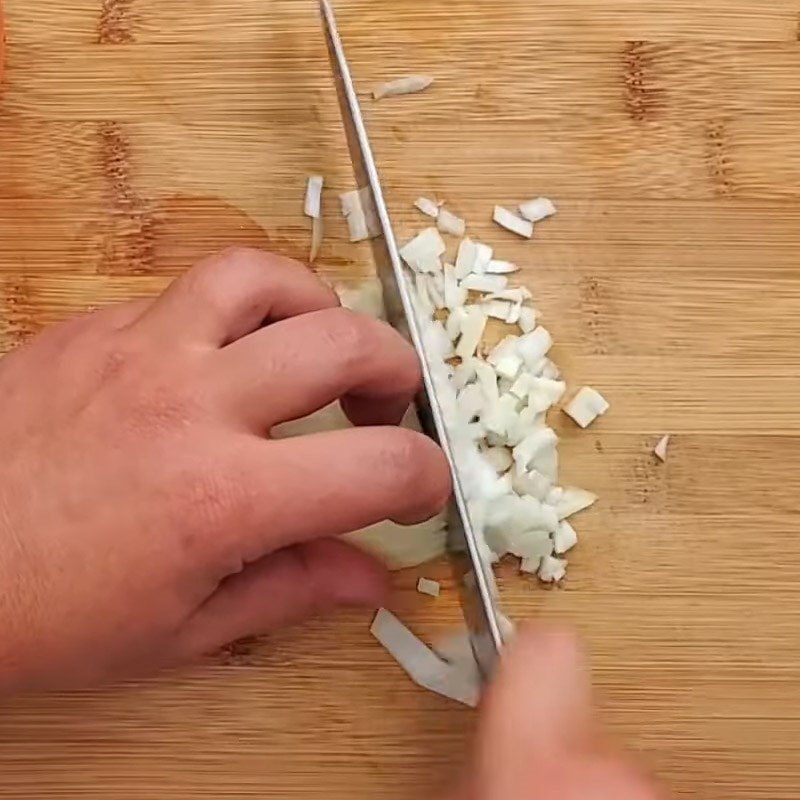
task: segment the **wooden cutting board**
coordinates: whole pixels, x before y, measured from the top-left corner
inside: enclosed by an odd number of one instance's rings
[[[596,385],[612,400],[612,412],[587,433],[561,423],[564,480],[598,491],[603,501],[576,523],[582,537],[564,587],[549,592],[505,569],[502,592],[512,616],[570,621],[589,639],[604,716],[619,740],[640,751],[679,798],[797,798],[800,781],[800,290],[800,56],[797,0],[449,0],[339,0],[342,31],[361,88],[409,72],[431,73],[438,83],[424,95],[365,105],[397,225],[404,235],[423,223],[409,205],[422,192],[445,199],[508,259],[518,260],[557,341],[556,357],[571,383]],[[225,243],[248,243],[303,257],[310,237],[300,206],[307,173],[327,176],[327,237],[319,266],[327,278],[353,279],[370,273],[369,249],[347,243],[334,194],[352,183],[314,2],[297,0],[7,0],[8,67],[0,108],[0,344],[5,350],[48,324],[104,302],[155,293],[199,256]],[[27,798],[429,798],[458,770],[474,714],[415,689],[367,635],[368,617],[355,614],[235,647],[203,667],[140,685],[76,695],[6,701],[0,716],[0,797]],[[451,585],[437,602],[412,591],[418,573],[398,575],[395,607],[421,634],[430,635],[459,621]],[[491,207],[543,193],[562,209],[529,243],[516,241],[487,222]],[[664,432],[673,435],[668,464],[655,463],[651,447]],[[447,581],[446,566],[419,571]]]

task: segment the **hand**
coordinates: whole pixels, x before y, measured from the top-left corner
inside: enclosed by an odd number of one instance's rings
[[[473,774],[465,788],[457,796],[458,800],[656,800],[661,796],[641,771],[605,743],[593,720],[588,670],[574,638],[569,633],[535,628],[522,628],[504,656],[496,682],[489,691],[483,711]]]
[[[422,521],[440,509],[450,493],[449,474],[440,451],[423,436],[395,426],[418,388],[420,373],[414,352],[385,324],[342,310],[333,292],[299,264],[250,250],[233,250],[201,263],[158,298],[110,308],[56,327],[0,360],[0,454],[0,691],[73,687],[142,672],[189,659],[243,636],[264,632],[340,604],[379,604],[384,590],[384,570],[369,557],[336,539],[337,535],[389,518],[406,524]],[[280,441],[267,439],[273,425],[311,413],[338,398],[359,428]]]

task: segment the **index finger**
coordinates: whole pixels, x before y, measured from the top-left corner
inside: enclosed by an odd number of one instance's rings
[[[161,297],[157,298],[135,325],[146,329],[161,342],[176,338],[187,339],[222,347],[258,329],[265,323],[338,306],[340,301],[334,291],[305,266],[293,260],[254,249],[237,247],[222,252],[198,263],[194,268],[171,284]]]

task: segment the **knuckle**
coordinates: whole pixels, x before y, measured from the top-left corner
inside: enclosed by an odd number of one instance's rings
[[[368,318],[342,308],[335,308],[320,313],[322,326],[320,333],[324,342],[345,364],[360,364],[375,354],[377,345],[374,327],[376,323]]]
[[[449,472],[443,452],[429,437],[415,431],[397,427],[386,429],[385,451],[384,455],[394,481],[398,484],[398,489],[424,507],[438,510],[445,505],[450,495],[451,485]]]
[[[238,525],[242,522],[248,501],[244,483],[234,475],[215,465],[193,467],[175,477],[170,488],[171,504],[176,516],[176,522],[183,532],[182,541],[184,549],[189,551],[204,550],[210,536],[219,531]]]

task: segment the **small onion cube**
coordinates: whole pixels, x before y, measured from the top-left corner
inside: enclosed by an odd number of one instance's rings
[[[419,197],[414,201],[414,206],[422,213],[434,219],[438,218],[439,212],[439,206],[436,202],[425,197]]]
[[[544,197],[539,197],[519,205],[520,214],[526,219],[534,223],[538,222],[557,213],[557,210],[552,201]]]
[[[432,597],[440,597],[441,587],[440,582],[423,577],[418,579],[417,590],[419,593],[428,595]]]
[[[579,540],[576,532],[569,522],[565,520],[560,522],[553,536],[553,540],[554,550],[556,554],[560,555],[567,552],[575,546]]]
[[[610,406],[600,393],[590,387],[582,387],[575,396],[564,408],[565,413],[569,416],[582,428],[587,428],[597,417],[606,413]]]
[[[547,583],[559,582],[564,578],[566,573],[567,561],[550,556],[546,556],[542,558],[537,574],[540,580]]]

